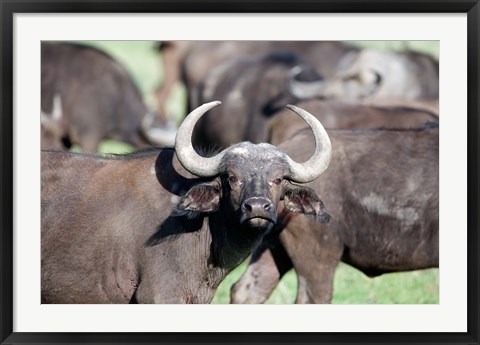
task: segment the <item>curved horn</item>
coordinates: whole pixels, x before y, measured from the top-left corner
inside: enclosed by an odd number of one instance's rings
[[[294,182],[304,183],[312,181],[320,176],[328,167],[331,157],[332,152],[331,143],[328,135],[320,121],[307,111],[293,105],[287,105],[287,107],[301,117],[309,125],[313,132],[315,141],[315,152],[309,160],[301,164],[295,162],[287,155],[291,173],[289,177]]]
[[[178,159],[182,166],[191,173],[200,177],[208,177],[216,175],[219,171],[220,162],[225,152],[223,151],[212,158],[203,157],[197,154],[192,145],[191,139],[194,127],[199,118],[212,108],[220,104],[220,101],[214,101],[202,105],[191,112],[183,121],[178,130],[175,140],[175,151]]]
[[[297,98],[301,100],[316,98],[320,97],[323,95],[325,87],[325,81],[321,80],[308,82],[304,82],[298,81],[296,77],[302,72],[301,66],[296,66],[290,70],[288,81],[288,89],[291,94]]]

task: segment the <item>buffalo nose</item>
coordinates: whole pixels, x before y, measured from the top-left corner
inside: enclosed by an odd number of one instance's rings
[[[253,197],[244,201],[242,205],[242,208],[247,211],[250,212],[258,210],[267,210],[267,211],[271,209],[273,205],[271,201],[265,198],[261,197]]]

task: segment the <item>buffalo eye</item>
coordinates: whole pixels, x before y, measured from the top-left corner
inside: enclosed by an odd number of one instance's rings
[[[233,175],[229,175],[228,178],[227,178],[230,185],[232,187],[236,186],[241,185],[242,182],[234,175],[232,174]]]
[[[277,178],[273,180],[272,179],[271,184],[280,185],[282,183],[283,179],[284,178]]]

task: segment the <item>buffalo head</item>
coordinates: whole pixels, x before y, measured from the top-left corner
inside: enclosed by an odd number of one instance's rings
[[[438,63],[426,55],[407,52],[403,53],[376,50],[372,49],[364,49],[359,52],[352,52],[344,56],[337,65],[335,76],[328,79],[309,82],[300,81],[297,76],[301,68],[293,69],[289,83],[289,89],[292,94],[299,99],[308,99],[312,98],[331,99],[354,102],[365,100],[394,99],[414,100],[423,99],[438,99]]]
[[[331,156],[331,144],[325,129],[315,117],[304,110],[291,105],[287,107],[304,119],[313,131],[316,145],[314,155],[305,163],[297,163],[276,147],[266,143],[256,144],[244,142],[233,145],[214,156],[209,158],[200,156],[193,148],[191,138],[195,124],[201,116],[220,102],[216,101],[202,105],[187,116],[177,132],[175,149],[178,160],[186,170],[197,176],[213,178],[209,182],[195,185],[186,194],[175,207],[174,214],[195,217],[203,213],[219,212],[234,225],[239,225],[243,228],[262,231],[270,229],[277,220],[277,206],[282,199],[285,209],[292,212],[307,214],[322,222],[328,222],[330,218],[318,197],[313,190],[293,183],[307,183],[317,178],[327,169]]]

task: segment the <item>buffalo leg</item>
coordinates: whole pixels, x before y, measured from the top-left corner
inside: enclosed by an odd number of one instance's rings
[[[284,229],[280,235],[280,239],[292,261],[298,277],[298,290],[296,302],[300,304],[309,303],[331,303],[333,292],[333,288],[334,276],[336,268],[341,259],[343,248],[339,235],[329,230],[328,225],[319,224],[309,220],[305,216],[301,221],[298,216],[297,221],[291,223]]]
[[[92,154],[96,154],[98,151],[98,147],[100,143],[101,139],[99,137],[96,133],[86,133],[82,135],[81,136],[79,140],[79,145],[81,146],[82,152]]]
[[[259,304],[265,302],[269,297],[283,275],[292,268],[292,263],[285,250],[277,238],[262,241],[253,254],[246,271],[238,282],[233,285],[231,291],[231,303],[239,304],[240,303]]]

